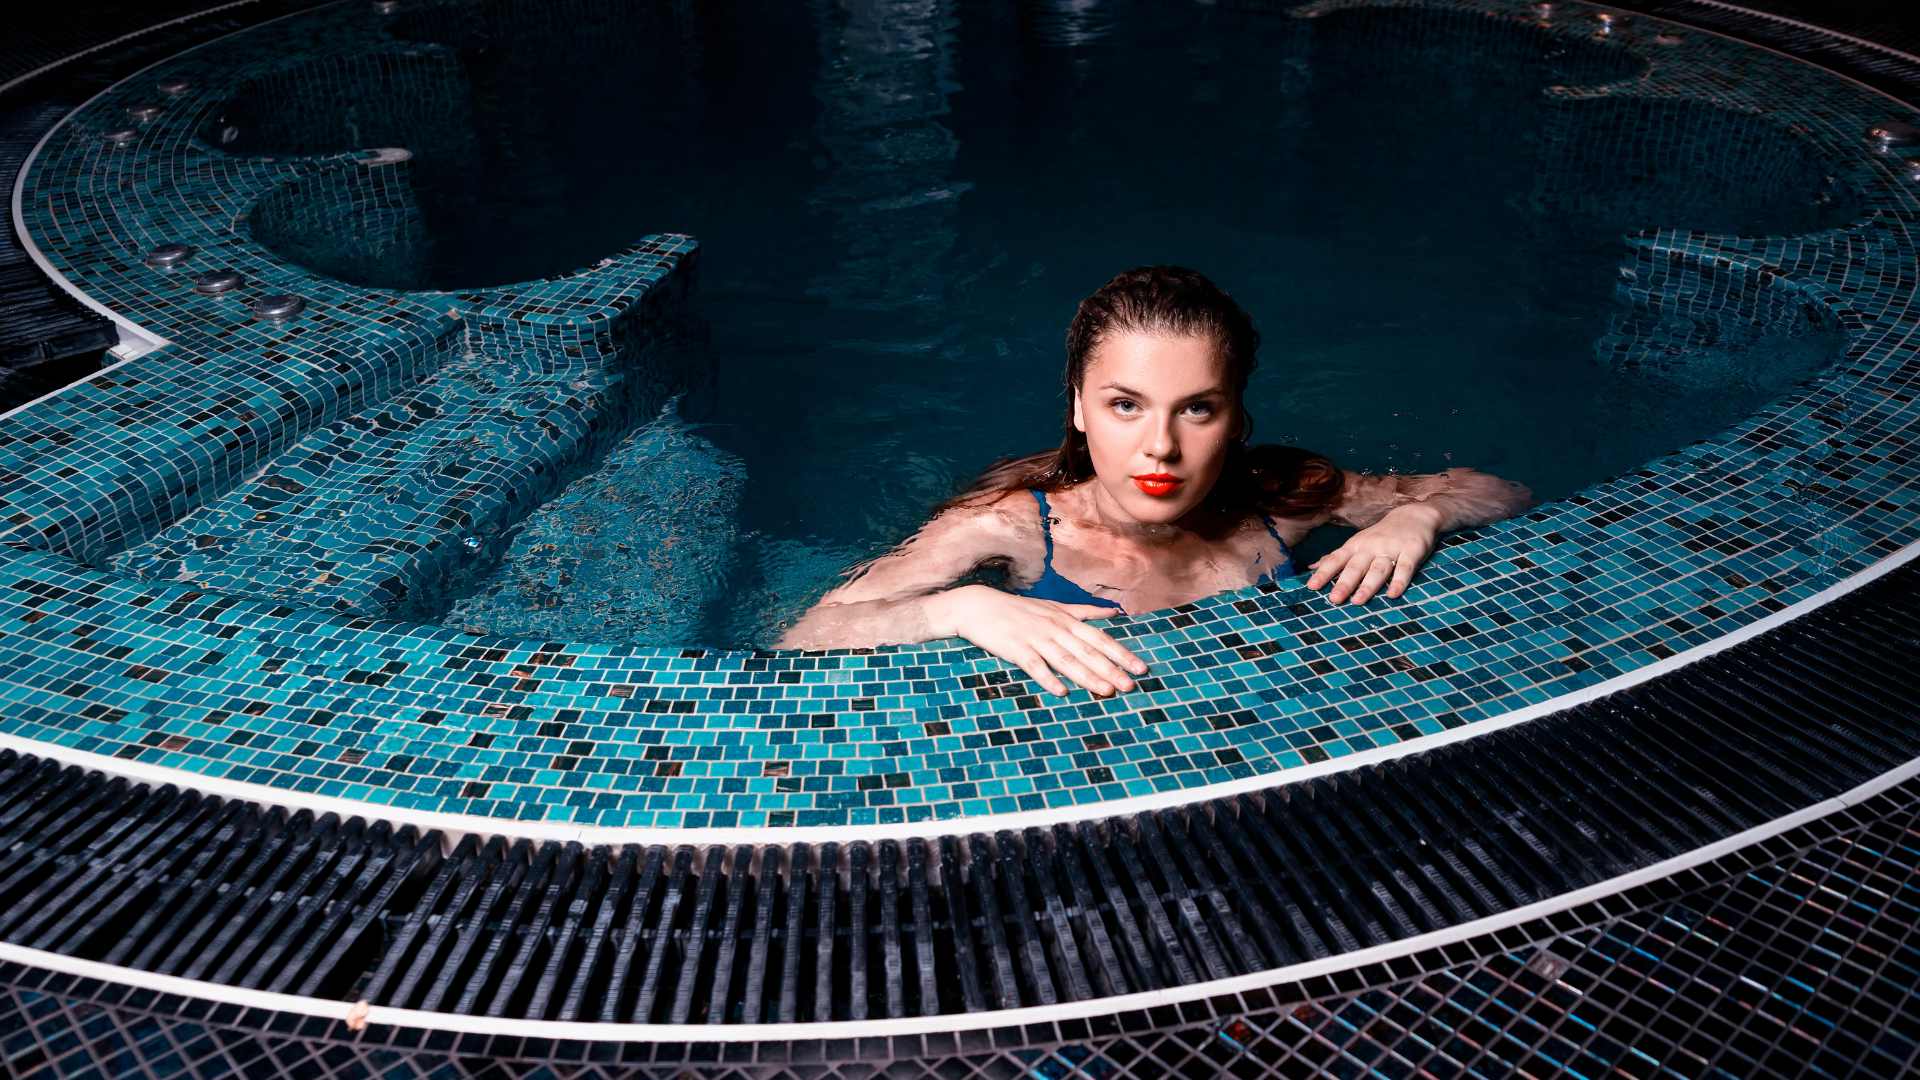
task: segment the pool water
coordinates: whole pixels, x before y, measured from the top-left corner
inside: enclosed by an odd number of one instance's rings
[[[1438,12],[1341,12],[1317,17],[1167,4],[773,4],[744,8],[531,0],[440,9],[400,26],[402,35],[451,47],[471,88],[471,130],[415,139],[423,237],[407,264],[315,266],[372,285],[458,289],[578,269],[648,232],[688,232],[701,241],[693,315],[708,334],[705,377],[494,546],[504,560],[474,568],[449,601],[448,624],[532,637],[732,646],[765,644],[855,562],[886,549],[992,459],[1053,446],[1062,425],[1062,336],[1077,301],[1121,268],[1162,261],[1201,268],[1250,309],[1266,339],[1250,393],[1256,440],[1308,446],[1351,468],[1418,472],[1473,465],[1528,484],[1542,499],[1565,497],[1744,417],[1838,355],[1842,338],[1802,297],[1635,254],[1627,237],[1652,227],[1769,235],[1810,231],[1848,220],[1851,205],[1793,138],[1751,117],[1564,100],[1546,89],[1636,80],[1645,62],[1611,45],[1563,42],[1516,22]],[[1323,534],[1299,552],[1305,562],[1338,538]]]

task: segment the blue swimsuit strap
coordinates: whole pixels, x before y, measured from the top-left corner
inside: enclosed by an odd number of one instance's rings
[[[1290,555],[1290,548],[1278,532],[1272,520],[1263,511],[1260,516],[1269,533],[1279,544],[1283,553]]]
[[[1045,558],[1043,568],[1043,573],[1051,569],[1054,548],[1050,528],[1050,506],[1043,491],[1037,488],[1029,489],[1037,501],[1043,530],[1043,537],[1045,545]]]

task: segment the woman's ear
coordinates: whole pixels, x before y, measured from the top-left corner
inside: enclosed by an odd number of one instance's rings
[[[1084,434],[1086,429],[1083,417],[1080,392],[1076,389],[1072,394],[1072,410],[1071,421],[1074,429]]]

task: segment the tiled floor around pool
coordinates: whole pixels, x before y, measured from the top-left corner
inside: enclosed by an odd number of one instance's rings
[[[676,287],[694,240],[655,236],[582,274],[470,295],[353,289],[299,270],[254,239],[261,201],[294,214],[299,190],[350,208],[386,198],[382,169],[320,131],[287,131],[275,157],[226,154],[198,138],[233,84],[300,63],[371,52],[434,78],[432,50],[388,42],[372,6],[346,2],[311,14],[310,50],[261,59],[241,37],[167,62],[100,96],[50,136],[23,182],[22,223],[55,271],[169,344],[0,421],[0,733],[235,781],[416,809],[606,826],[880,825],[1082,805],[1271,773],[1446,731],[1633,670],[1779,611],[1917,539],[1915,451],[1917,145],[1882,146],[1866,133],[1879,123],[1920,119],[1891,101],[1794,61],[1691,30],[1657,42],[1663,24],[1557,3],[1545,28],[1530,3],[1441,3],[1475,32],[1551,34],[1639,54],[1648,74],[1555,93],[1645,117],[1670,100],[1766,117],[1809,145],[1861,199],[1855,224],[1792,238],[1646,232],[1638,288],[1683,294],[1676,281],[1732,283],[1700,303],[1763,289],[1801,290],[1849,333],[1845,357],[1747,422],[1519,519],[1448,539],[1403,600],[1339,609],[1297,583],[1246,590],[1114,625],[1155,668],[1138,692],[1115,700],[1042,698],[1009,666],[954,641],[836,654],[709,652],[493,639],[310,607],[293,571],[278,603],[123,575],[120,555],[195,512],[213,517],[263,463],[430,379],[466,347],[500,350],[536,373],[625,349]],[[305,296],[307,313],[283,326],[251,320],[245,301],[272,291]],[[468,481],[503,509],[528,496],[511,460]],[[230,266],[248,279],[234,294],[196,295],[190,274]],[[198,248],[179,270],[148,269],[141,256],[164,241]],[[1707,172],[1742,167],[1729,160],[1663,162]],[[1357,4],[1321,3],[1302,12],[1317,17]],[[175,77],[191,85],[173,97],[158,88]],[[127,109],[159,104],[148,122]],[[408,553],[431,562],[432,541]]]

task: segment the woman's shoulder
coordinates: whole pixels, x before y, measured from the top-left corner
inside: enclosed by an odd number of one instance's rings
[[[942,525],[946,530],[986,538],[1000,538],[1017,541],[1026,538],[1029,534],[1038,535],[1040,524],[1037,501],[1027,488],[984,493],[958,502],[945,509],[929,522],[929,526]]]

